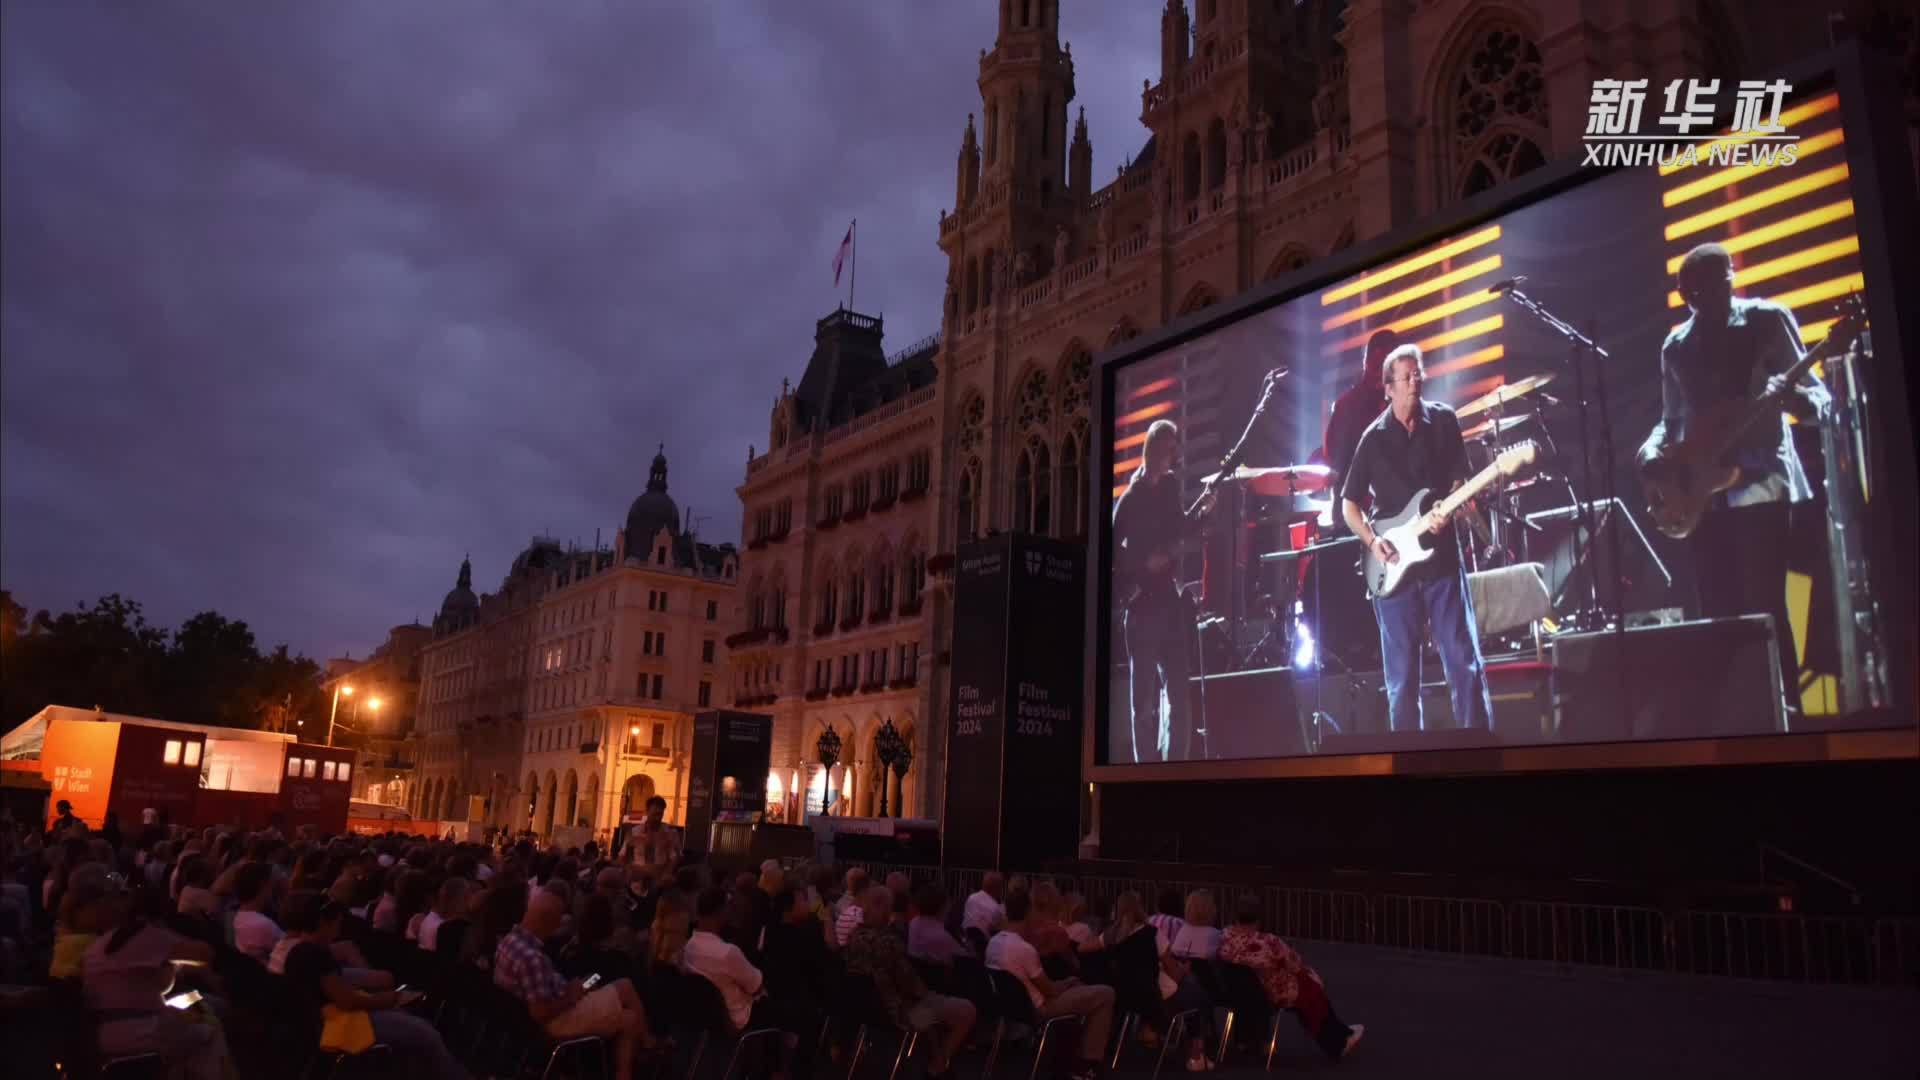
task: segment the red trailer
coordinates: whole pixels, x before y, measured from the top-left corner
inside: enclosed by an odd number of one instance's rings
[[[190,724],[51,705],[7,736],[0,755],[13,760],[38,760],[41,774],[51,786],[48,822],[53,820],[59,800],[71,802],[75,815],[96,829],[111,810],[125,826],[140,821],[144,810],[162,811],[173,823],[198,826],[223,825],[291,830],[310,825],[330,834],[346,831],[354,755],[351,749],[301,744],[290,735]]]

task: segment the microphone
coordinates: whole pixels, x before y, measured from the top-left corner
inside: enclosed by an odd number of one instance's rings
[[[1275,368],[1267,373],[1266,378],[1269,381],[1276,381],[1290,374],[1290,366],[1283,365]]]
[[[1488,291],[1496,295],[1503,294],[1511,291],[1528,279],[1528,275],[1519,275],[1499,281],[1488,287]]]
[[[1554,396],[1543,391],[1537,391],[1539,397],[1545,404],[1551,407],[1557,407],[1562,404],[1561,400]]]

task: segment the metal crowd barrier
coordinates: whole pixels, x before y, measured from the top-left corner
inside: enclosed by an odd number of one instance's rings
[[[1229,923],[1242,895],[1260,896],[1264,929],[1290,939],[1530,961],[1565,966],[1812,983],[1920,987],[1920,919],[1697,911],[1665,911],[1651,907],[1522,900],[1514,901],[1253,885],[1192,878],[1157,880],[1112,876],[1032,873],[1024,875],[1031,882],[1050,880],[1063,892],[1080,892],[1096,910],[1108,910],[1122,892],[1137,892],[1150,914],[1162,890],[1210,889],[1218,905],[1221,925]],[[853,862],[879,881],[892,871],[905,872],[916,886],[937,880],[956,905],[979,886],[984,870]]]

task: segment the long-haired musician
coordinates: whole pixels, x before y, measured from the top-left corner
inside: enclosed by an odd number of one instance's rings
[[[1183,760],[1191,757],[1193,732],[1188,709],[1189,648],[1196,628],[1178,579],[1179,550],[1190,529],[1175,470],[1178,458],[1179,428],[1169,420],[1157,420],[1147,429],[1141,465],[1131,476],[1113,511],[1115,558],[1121,573],[1120,592],[1125,607],[1124,636],[1129,663],[1133,761]],[[1205,514],[1211,507],[1211,496],[1202,500],[1195,514]],[[1168,703],[1163,717],[1160,701],[1163,689]]]
[[[1714,406],[1786,389],[1783,373],[1803,357],[1799,328],[1791,310],[1770,300],[1734,298],[1732,257],[1726,247],[1708,242],[1689,250],[1677,269],[1677,287],[1692,316],[1669,333],[1661,349],[1662,416],[1638,452],[1640,468],[1656,467],[1671,444],[1687,439],[1689,420]],[[1741,470],[1735,486],[1719,495],[1688,539],[1695,569],[1697,613],[1706,618],[1761,613],[1772,614],[1783,679],[1792,699],[1798,671],[1786,610],[1790,505],[1814,498],[1784,417],[1774,422],[1752,424],[1736,442],[1728,462]],[[1825,414],[1831,398],[1819,379],[1809,374],[1783,400],[1801,420],[1817,420]]]

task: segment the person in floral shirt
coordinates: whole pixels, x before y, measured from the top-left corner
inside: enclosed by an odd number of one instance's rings
[[[1292,1010],[1302,1025],[1329,1057],[1338,1060],[1352,1051],[1364,1033],[1364,1025],[1347,1025],[1338,1018],[1327,996],[1321,976],[1308,965],[1298,953],[1278,937],[1260,930],[1261,908],[1259,897],[1248,895],[1238,905],[1235,924],[1222,933],[1217,956],[1221,962],[1248,967],[1254,971],[1273,1006]]]

